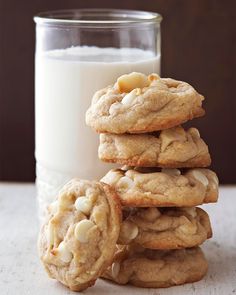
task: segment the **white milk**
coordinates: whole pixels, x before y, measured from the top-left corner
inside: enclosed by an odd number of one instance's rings
[[[159,73],[160,69],[160,56],[154,57],[151,52],[138,49],[125,49],[86,47],[74,47],[66,49],[49,51],[41,55],[37,54],[36,59],[36,99],[35,103],[36,123],[36,149],[38,197],[41,205],[50,203],[54,198],[59,188],[72,177],[78,177],[84,179],[98,179],[104,175],[112,166],[101,162],[98,158],[97,153],[99,136],[90,128],[85,125],[85,114],[90,104],[93,95],[95,91],[115,82],[120,75],[134,71],[138,71],[147,74],[154,72]]]

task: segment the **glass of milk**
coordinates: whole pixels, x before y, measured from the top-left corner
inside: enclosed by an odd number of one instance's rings
[[[126,10],[98,9],[80,9],[72,10],[56,11],[41,13],[34,18],[36,25],[35,89],[35,110],[36,146],[35,150],[36,164],[36,180],[40,213],[42,215],[47,205],[54,201],[55,197],[62,185],[72,178],[77,177],[84,179],[99,179],[113,166],[99,161],[97,154],[99,136],[85,124],[85,113],[89,106],[93,95],[95,91],[114,83],[120,75],[134,71],[142,72],[148,74],[154,72],[160,74],[160,25],[162,18],[159,14],[149,12]]]

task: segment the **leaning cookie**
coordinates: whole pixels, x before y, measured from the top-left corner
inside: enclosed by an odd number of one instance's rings
[[[114,169],[110,171],[100,180],[114,187],[120,198],[122,205],[130,207],[193,207],[205,203],[217,202],[218,197],[218,179],[215,173],[209,169],[199,168],[186,170],[182,172],[178,169],[164,169],[160,172],[156,172],[158,169],[144,168],[129,169],[123,168],[125,170],[119,169]]]
[[[40,232],[38,245],[41,260],[50,277],[56,279],[73,290],[77,291],[81,291],[94,284],[97,279],[111,263],[116,249],[116,243],[119,235],[121,218],[121,210],[117,196],[114,192],[108,185],[93,181],[92,182],[74,179],[67,184],[61,191],[57,200],[49,208],[48,217]]]
[[[199,208],[178,208],[174,207],[170,208],[157,208],[154,207],[150,208],[136,208],[129,210],[130,209],[125,210],[124,215],[127,215],[122,224],[118,244],[127,244],[134,243],[150,249],[174,249],[195,247],[203,243],[208,238],[212,236],[211,226],[208,214],[203,210]]]
[[[100,143],[98,153],[99,157],[102,161],[123,164],[123,165],[147,167],[166,167],[171,168],[194,167],[206,167],[211,164],[211,160],[207,145],[201,138],[197,128],[191,128],[186,131],[180,126],[169,129],[163,130],[159,133],[139,134],[125,134],[119,135],[106,133],[100,135]]]
[[[145,249],[136,246],[127,246],[119,247],[114,258],[112,266],[102,275],[102,277],[113,281],[119,284],[131,284],[139,287],[152,288],[168,287],[191,282],[195,282],[203,278],[207,271],[208,265],[203,253],[200,248],[193,248],[177,250],[168,250],[170,251]]]
[[[203,96],[198,93],[192,86],[187,83],[168,78],[164,79],[155,74],[147,76],[140,73],[134,72],[130,74],[121,76],[114,85],[108,87],[96,92],[92,100],[92,103],[86,114],[86,123],[100,133],[114,133],[118,134],[129,133],[144,133],[171,128],[196,117],[204,116],[205,112],[202,107]]]

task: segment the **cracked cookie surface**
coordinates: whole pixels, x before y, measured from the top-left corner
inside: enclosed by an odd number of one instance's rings
[[[211,226],[208,214],[200,208],[191,207],[193,208],[157,208],[153,207],[151,208],[127,208],[124,212],[124,219],[121,228],[118,244],[126,244],[134,243],[150,249],[174,249],[194,247],[199,245],[212,236]]]
[[[40,257],[43,264],[50,277],[56,279],[73,290],[77,291],[81,291],[94,284],[96,280],[111,262],[116,248],[116,243],[119,235],[121,219],[121,211],[119,199],[112,188],[105,184],[93,181],[87,181],[75,179],[64,186],[59,195],[56,201],[49,206],[47,219],[41,230],[39,237],[38,245]]]
[[[99,157],[102,161],[123,164],[123,165],[149,167],[166,167],[171,168],[194,167],[206,167],[211,164],[211,160],[207,145],[201,138],[197,128],[190,128],[186,131],[180,126],[169,129],[163,130],[159,133],[144,134],[124,134],[120,135],[112,134],[100,134],[100,143],[98,153]]]
[[[101,181],[114,187],[121,200],[122,206],[135,207],[193,207],[205,203],[217,202],[218,196],[218,179],[215,173],[208,169],[202,168],[188,169],[183,171],[183,172],[178,169],[163,169],[159,172],[154,168],[142,168],[128,169],[125,167],[122,169],[112,169],[103,177]]]
[[[203,253],[199,247],[186,249],[165,251],[163,250],[155,250],[145,249],[141,247],[133,246],[119,246],[115,255],[112,266],[108,268],[106,272],[102,276],[102,277],[110,280],[122,285],[125,284],[131,284],[139,287],[152,288],[168,287],[197,281],[203,278],[207,271],[208,265]]]
[[[203,116],[205,112],[202,107],[203,96],[198,93],[192,86],[187,83],[168,78],[160,78],[157,74],[152,74],[148,76],[134,72],[130,74],[121,76],[114,85],[105,88],[96,92],[93,97],[91,105],[86,114],[86,123],[95,130],[100,133],[113,133],[117,134],[130,133],[145,133],[170,128],[197,117]]]

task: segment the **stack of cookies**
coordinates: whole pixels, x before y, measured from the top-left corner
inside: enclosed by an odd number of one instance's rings
[[[74,291],[81,291],[95,284],[97,278],[102,277],[120,284],[131,284],[142,287],[166,287],[200,280],[207,272],[207,262],[199,246],[212,235],[210,221],[206,212],[195,206],[216,201],[218,196],[218,180],[216,174],[210,170],[203,168],[209,165],[211,161],[207,146],[201,138],[196,128],[184,130],[179,124],[195,117],[201,116],[205,113],[201,106],[203,98],[189,84],[171,79],[162,79],[153,74],[148,77],[140,73],[121,76],[115,84],[99,91],[95,95],[86,117],[87,123],[100,133],[99,157],[106,162],[119,163],[126,166],[108,172],[100,182],[74,179],[65,185],[59,193],[57,199],[50,205],[39,235],[39,252],[41,260],[49,276],[59,281]]]
[[[111,170],[100,180],[115,189],[121,201],[123,217],[116,253],[112,265],[102,276],[119,284],[129,283],[143,287],[164,287],[196,281],[202,278],[207,270],[207,263],[199,245],[212,236],[211,224],[207,213],[203,209],[195,207],[204,203],[216,202],[218,197],[218,178],[214,172],[204,168],[210,165],[211,160],[207,145],[201,138],[197,128],[184,129],[180,124],[197,117],[203,116],[205,112],[202,107],[203,96],[198,93],[192,86],[184,82],[171,79],[163,79],[155,74],[147,76],[140,73],[133,73],[119,77],[115,84],[99,91],[94,95],[91,106],[87,112],[86,117],[87,124],[100,133],[99,157],[102,161],[126,165],[121,168]]]

